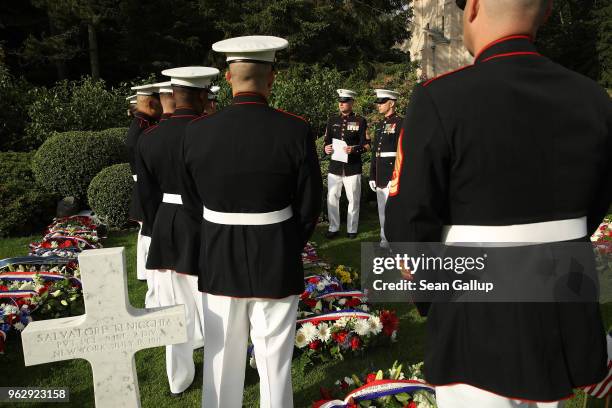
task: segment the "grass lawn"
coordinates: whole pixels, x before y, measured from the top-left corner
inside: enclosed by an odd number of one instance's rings
[[[396,310],[400,319],[399,341],[389,347],[368,350],[363,357],[331,362],[308,368],[303,374],[294,369],[293,378],[295,407],[310,407],[312,401],[319,399],[319,386],[329,386],[338,379],[353,373],[360,373],[369,368],[389,368],[394,361],[413,363],[421,361],[423,356],[425,319],[420,318],[413,307],[408,304],[395,303],[376,307],[388,307]],[[70,387],[70,403],[51,405],[77,407],[94,407],[91,369],[85,360],[77,360],[24,367],[19,337],[11,333],[6,346],[6,354],[0,357],[0,386]],[[136,358],[142,406],[159,408],[168,407],[200,407],[202,378],[202,350],[194,352],[197,368],[196,379],[191,389],[178,399],[169,396],[165,370],[164,349],[160,347],[137,352]],[[342,264],[358,269],[360,265],[360,241],[378,241],[378,224],[375,208],[363,208],[358,240],[350,240],[343,237],[330,241],[323,239],[325,227],[318,227],[313,240],[318,243],[319,254],[335,265]],[[146,283],[136,280],[135,263],[136,230],[114,233],[103,243],[105,247],[124,246],[126,251],[130,300],[135,307],[143,307]],[[15,256],[22,256],[27,253],[27,244],[40,236],[0,240],[0,259]],[[244,407],[258,407],[258,376],[256,371],[248,366],[245,384]],[[573,408],[583,407],[583,395],[578,395],[567,406]],[[605,308],[606,328],[612,323],[611,308]],[[603,402],[590,399],[588,407],[603,407]],[[23,404],[17,406],[41,407],[49,404]]]

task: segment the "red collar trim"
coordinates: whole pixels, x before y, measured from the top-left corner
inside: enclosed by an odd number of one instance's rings
[[[475,65],[467,65],[457,69],[440,75],[436,77],[430,79],[425,82],[424,82],[422,86],[425,87],[432,83],[433,82],[439,79],[450,75],[474,66]]]
[[[268,103],[267,99],[262,95],[258,93],[252,92],[242,92],[234,95],[232,101],[232,105],[250,104],[263,105],[267,105]]]
[[[293,113],[286,111],[285,111],[281,109],[274,109],[277,111],[282,113],[299,119],[305,122],[307,122],[307,120],[303,117]]]
[[[261,97],[265,99],[266,97],[263,95],[259,93],[255,92],[240,92],[233,95],[234,97],[244,95],[253,96],[257,96]]]
[[[478,59],[483,53],[484,52],[489,49],[493,46],[500,43],[515,39],[526,39],[530,41],[530,42],[534,42],[531,36],[527,35],[510,35],[512,36],[507,36],[494,41],[488,44],[479,51],[473,60],[477,61]]]
[[[494,55],[486,58],[481,61],[482,62],[486,62],[497,58],[515,56],[527,56],[525,55],[541,56],[541,54],[537,52],[509,52],[511,53],[506,53]]]
[[[258,102],[248,101],[246,102],[236,102],[232,104],[235,105],[245,105],[249,104],[262,105],[267,105],[267,103],[262,102]]]

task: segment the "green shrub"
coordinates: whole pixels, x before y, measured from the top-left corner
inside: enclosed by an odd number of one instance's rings
[[[95,81],[87,76],[77,81],[59,81],[52,88],[41,87],[31,90],[32,103],[26,108],[31,122],[26,126],[26,134],[35,149],[55,132],[61,132],[81,130],[100,130],[129,124],[129,119],[126,115],[126,106],[125,97],[130,92],[126,85],[116,88],[108,88],[103,80]]]
[[[274,84],[270,101],[271,105],[300,115],[307,119],[311,125],[316,136],[321,136],[324,132],[328,116],[337,110],[337,96],[336,89],[348,87],[344,82],[344,77],[342,73],[334,69],[324,68],[314,66],[307,70],[300,67],[279,72]]]
[[[129,164],[123,163],[110,166],[103,169],[94,177],[87,191],[88,202],[91,208],[104,223],[110,227],[120,228],[124,226],[128,223],[130,199],[134,184]]]
[[[99,133],[110,138],[111,138],[117,142],[115,143],[121,144],[125,144],[127,140],[127,136],[128,128],[126,127],[119,127],[115,128],[111,128],[100,131]]]
[[[49,223],[54,214],[56,197],[45,192],[35,183],[31,168],[31,161],[33,153],[10,153],[2,152],[0,156],[0,237],[16,235],[28,235],[39,231]]]
[[[92,179],[105,167],[119,163],[127,162],[127,149],[123,139],[118,136],[119,132],[108,130],[102,132],[80,131],[73,131],[55,134],[44,143],[35,154],[32,165],[34,175],[39,184],[48,191],[64,196],[73,196],[80,200],[85,199],[88,187]]]

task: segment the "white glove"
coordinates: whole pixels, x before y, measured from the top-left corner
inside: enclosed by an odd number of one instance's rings
[[[369,183],[369,185],[372,191],[375,192],[376,192],[376,182],[372,180],[370,180]]]

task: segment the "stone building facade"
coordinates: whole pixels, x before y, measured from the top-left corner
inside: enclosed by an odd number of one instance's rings
[[[417,72],[421,79],[428,79],[472,63],[473,58],[463,45],[462,36],[462,12],[456,5],[454,0],[412,0],[413,18],[411,29],[412,35],[405,48],[410,52],[411,60],[419,62],[419,68]]]

